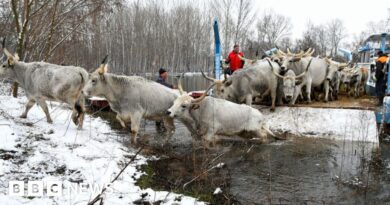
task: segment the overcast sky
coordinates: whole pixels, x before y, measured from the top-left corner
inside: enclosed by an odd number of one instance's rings
[[[348,38],[351,38],[353,34],[357,34],[366,28],[367,23],[371,21],[377,21],[381,19],[387,19],[389,14],[387,9],[390,8],[390,0],[343,0],[325,0],[321,1],[313,0],[255,0],[256,7],[261,13],[265,9],[272,9],[276,12],[284,15],[290,17],[293,24],[292,37],[294,38],[301,37],[306,24],[309,20],[315,24],[324,23],[332,19],[337,18],[341,19],[347,29],[349,35]]]

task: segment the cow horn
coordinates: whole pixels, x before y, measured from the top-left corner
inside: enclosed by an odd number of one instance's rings
[[[215,82],[216,79],[210,77],[205,75],[206,74],[202,71],[204,70],[201,70],[201,73],[204,78],[210,81]]]
[[[331,64],[332,60],[331,62],[331,59],[330,59],[326,57],[324,58],[327,63],[330,64]]]
[[[108,55],[106,55],[102,61],[98,69],[97,70],[100,75],[103,75],[106,71],[107,73],[107,63]]]
[[[269,64],[271,68],[271,69],[276,76],[280,78],[285,79],[285,77],[276,72],[272,65],[272,64],[269,59],[270,58],[266,58],[266,59]]]
[[[304,72],[300,74],[297,76],[294,77],[296,78],[300,78],[304,76],[305,75],[307,71],[304,71]]]
[[[251,64],[255,63],[257,60],[253,60],[245,58],[239,55],[237,56],[242,60]]]
[[[287,48],[287,54],[289,55],[293,55],[293,53],[289,50],[291,49]]]
[[[306,56],[312,56],[314,54],[315,50],[316,49],[312,49],[312,51]]]
[[[304,54],[305,55],[307,55],[311,52],[312,48],[309,48],[309,50],[308,48]]]
[[[108,55],[106,55],[102,61],[101,64],[102,65],[107,63]]]
[[[182,94],[183,96],[184,92],[182,85],[182,78],[184,75],[184,73],[182,73],[179,78],[178,83],[178,89],[181,96]]]
[[[13,57],[13,55],[5,48],[4,47],[3,51],[5,55],[9,58]]]
[[[304,56],[304,52],[302,51],[299,52],[299,53],[294,56],[296,56],[302,58]]]
[[[338,67],[341,68],[345,68],[349,65],[345,63],[342,63],[341,65],[340,63]]]
[[[202,95],[201,97],[200,95],[200,97],[196,99],[192,99],[191,103],[196,104],[201,102],[207,95],[207,94],[212,87],[215,86],[215,83],[214,83],[210,85]]]
[[[6,37],[4,37],[2,43],[2,48],[5,48]]]
[[[278,48],[277,53],[280,54],[282,56],[286,56],[288,55],[281,50],[279,49]]]

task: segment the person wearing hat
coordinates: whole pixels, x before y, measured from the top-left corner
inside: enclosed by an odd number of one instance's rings
[[[378,100],[378,106],[382,105],[385,94],[386,88],[386,78],[387,66],[388,56],[384,53],[382,51],[378,51],[378,58],[376,61],[376,69],[375,74],[376,82],[375,89]]]
[[[164,68],[160,68],[159,71],[159,76],[156,81],[157,82],[163,85],[172,89],[175,89],[175,86],[171,84],[166,81],[168,77],[168,73]]]

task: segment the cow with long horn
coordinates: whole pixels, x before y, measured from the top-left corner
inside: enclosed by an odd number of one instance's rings
[[[307,70],[299,75],[296,75],[293,70],[289,70],[283,75],[279,74],[275,69],[272,69],[275,76],[276,76],[282,79],[283,81],[283,96],[291,105],[293,97],[299,93],[300,93],[296,85],[297,82],[301,81],[300,79],[306,75]],[[272,68],[273,67],[269,59],[267,59],[267,60]]]
[[[84,94],[88,96],[97,96],[106,98],[112,110],[117,113],[116,119],[121,123],[122,127],[126,127],[128,123],[131,123],[131,139],[133,143],[137,143],[137,138],[142,118],[159,121],[163,119],[164,125],[167,129],[167,136],[166,140],[168,141],[174,130],[173,118],[166,115],[166,110],[171,107],[178,94],[173,90],[153,81],[137,76],[125,76],[112,74],[108,72],[108,65],[105,59],[100,66],[91,75],[83,90]]]
[[[225,99],[237,103],[245,103],[248,105],[252,105],[252,101],[254,97],[263,97],[266,93],[270,93],[272,102],[271,108],[272,112],[275,108],[275,105],[277,94],[278,79],[273,73],[272,69],[276,69],[279,73],[279,66],[276,62],[271,62],[273,68],[264,60],[259,60],[255,61],[240,57],[241,59],[245,61],[245,68],[237,71],[231,76],[222,82],[217,82],[211,78],[204,75],[205,78],[216,83],[215,87],[214,92],[215,97]]]
[[[292,53],[288,48],[288,53],[286,54],[281,51],[277,52],[281,55],[283,55],[283,59],[281,65],[281,69],[284,73],[288,70],[292,70],[295,74],[300,75],[306,71],[305,75],[302,78],[302,83],[299,84],[297,88],[300,89],[305,86],[306,90],[307,101],[310,103],[311,101],[311,92],[312,88],[324,86],[325,102],[329,101],[328,100],[329,90],[329,81],[332,79],[328,76],[330,73],[328,68],[329,66],[325,59],[319,58],[312,58],[311,56],[314,52],[314,48],[309,52],[307,51],[306,53],[302,51],[298,54]],[[295,93],[291,103],[294,104],[300,92]]]
[[[274,135],[267,127],[265,123],[265,118],[258,110],[246,105],[233,103],[225,100],[207,96],[207,92],[215,85],[211,84],[203,95],[197,99],[195,99],[182,90],[181,81],[179,81],[179,88],[182,94],[177,98],[172,106],[167,110],[167,114],[171,117],[175,117],[187,125],[190,125],[189,130],[196,135],[201,136],[207,147],[210,142],[215,142],[215,135],[226,135],[224,136],[238,135],[243,137],[248,136],[247,134],[253,134],[257,138],[264,140],[267,134]]]
[[[84,116],[84,98],[81,91],[88,78],[88,73],[84,68],[73,66],[63,66],[42,62],[31,62],[27,63],[19,60],[19,56],[17,54],[13,55],[4,47],[5,43],[5,39],[3,39],[3,52],[7,58],[0,68],[0,76],[3,77],[10,78],[19,83],[19,84],[24,90],[28,99],[25,110],[20,117],[22,118],[26,118],[29,111],[36,103],[41,107],[45,114],[48,123],[52,123],[52,121],[46,101],[52,101],[63,102],[68,104],[73,108],[72,117],[73,122],[81,129],[83,124]]]
[[[342,70],[341,71],[341,84],[343,84],[346,88],[349,96],[358,97],[363,93],[365,92],[365,86],[367,82],[369,73],[369,69],[364,67],[349,67]],[[343,66],[347,67],[347,64],[343,64]]]

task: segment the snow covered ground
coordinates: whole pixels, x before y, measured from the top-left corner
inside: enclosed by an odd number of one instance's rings
[[[13,98],[9,96],[0,95],[0,201],[0,205],[31,204],[43,205],[48,204],[86,204],[98,194],[103,186],[107,185],[116,176],[137,150],[124,146],[120,141],[119,137],[109,126],[106,122],[99,118],[94,118],[87,115],[83,130],[78,130],[70,120],[71,111],[63,105],[52,103],[49,107],[54,124],[48,124],[42,110],[38,106],[34,106],[29,113],[27,119],[21,119],[17,117],[22,113],[26,101],[26,97]],[[144,200],[150,202],[162,201],[162,204],[205,204],[193,198],[163,191],[154,191],[150,189],[143,190],[134,183],[143,174],[137,170],[136,166],[147,163],[147,158],[139,154],[135,160],[107,190],[104,199],[105,204],[131,204],[136,201]],[[34,197],[27,197],[27,183],[35,180],[44,182],[44,196]],[[9,196],[9,181],[24,181],[25,191],[25,196]],[[47,184],[52,181],[62,182],[62,196],[47,196]]]
[[[121,141],[123,137],[110,128],[106,121],[87,115],[83,130],[77,130],[75,125],[70,121],[71,111],[64,105],[57,103],[50,103],[49,108],[54,124],[48,124],[42,110],[36,105],[30,111],[27,120],[18,117],[23,111],[27,100],[25,97],[13,98],[9,95],[9,86],[0,86],[0,204],[40,204],[85,204],[99,194],[101,188],[115,178],[124,166],[137,151],[130,147],[126,147]],[[341,109],[295,108],[279,107],[272,113],[262,110],[267,117],[267,122],[271,130],[291,133],[307,137],[319,137],[338,140],[347,140],[378,143],[377,133],[374,113],[370,111]],[[135,160],[107,190],[104,199],[106,204],[131,204],[136,201],[142,200],[151,202],[162,201],[162,204],[206,204],[193,198],[164,191],[143,190],[134,183],[143,174],[135,168],[138,166],[147,163],[148,158],[139,154]],[[27,182],[35,180],[44,182],[44,196],[34,197],[27,197]],[[25,196],[10,196],[8,188],[10,181],[25,181]],[[63,183],[61,196],[47,196],[46,184],[54,181]],[[84,186],[83,190],[75,190],[77,184]]]
[[[318,137],[336,140],[344,140],[366,142],[375,143],[379,143],[376,125],[375,115],[373,111],[350,109],[327,109],[319,108],[297,107],[277,107],[275,112],[271,113],[262,111],[267,115],[267,123],[272,130],[279,130],[279,131],[291,133],[306,137]]]

